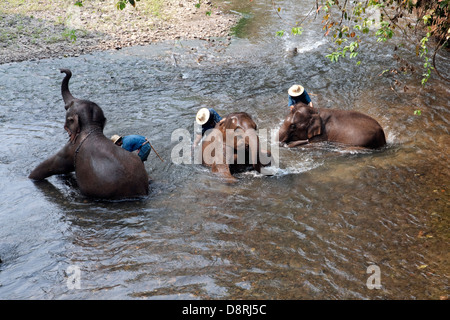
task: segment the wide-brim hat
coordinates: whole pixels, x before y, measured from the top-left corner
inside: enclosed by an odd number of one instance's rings
[[[110,138],[113,143],[117,143],[122,137],[118,135],[114,135]]]
[[[208,121],[210,116],[210,112],[208,108],[201,108],[197,113],[196,117],[196,121],[199,125],[203,125],[204,124]]]
[[[289,95],[294,97],[299,96],[304,92],[304,87],[300,85],[294,85],[289,88],[288,93]]]

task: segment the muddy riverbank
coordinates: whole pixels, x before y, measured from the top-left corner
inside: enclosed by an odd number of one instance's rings
[[[119,50],[126,47],[156,43],[167,40],[200,39],[207,41],[211,41],[217,38],[229,39],[230,30],[239,17],[229,13],[217,2],[202,2],[198,8],[199,1],[189,0],[154,0],[143,2],[139,2],[135,8],[129,5],[123,10],[116,9],[116,0],[98,0],[85,2],[82,7],[75,6],[73,0],[57,0],[49,4],[36,0],[28,1],[24,4],[19,4],[12,0],[0,3],[0,64],[28,60],[61,57],[76,56],[90,52],[114,49]]]

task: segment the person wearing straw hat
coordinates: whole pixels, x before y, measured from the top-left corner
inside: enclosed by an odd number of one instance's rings
[[[151,146],[149,142],[146,137],[139,135],[129,135],[125,136],[113,135],[110,140],[117,145],[130,152],[136,151],[142,162],[145,162],[147,159],[151,150]]]
[[[290,107],[294,105],[299,102],[301,102],[312,107],[313,107],[313,103],[312,103],[311,99],[306,91],[303,86],[299,85],[294,85],[289,88],[288,92],[289,98],[289,102],[288,106]]]
[[[223,121],[222,117],[212,108],[201,108],[197,113],[196,118],[196,122],[199,126],[196,132],[196,136],[193,147],[196,147],[199,143],[206,131],[215,127],[217,123]]]

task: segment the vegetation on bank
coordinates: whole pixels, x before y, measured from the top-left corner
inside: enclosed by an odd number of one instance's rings
[[[146,45],[157,42],[184,39],[203,39],[220,38],[225,39],[229,35],[231,27],[236,23],[237,15],[224,13],[220,7],[205,2],[198,8],[198,0],[141,0],[138,5],[134,8],[129,4],[121,10],[117,6],[119,0],[86,0],[75,6],[76,0],[54,0],[50,1],[34,0],[0,0],[0,64],[35,59],[75,56],[95,51],[116,50],[131,46]]]
[[[314,19],[321,19],[322,28],[324,36],[333,38],[333,49],[326,56],[331,62],[336,62],[343,58],[356,59],[358,64],[364,41],[368,37],[373,36],[382,44],[394,38],[401,37],[415,48],[415,54],[423,60],[422,85],[426,84],[433,71],[444,80],[449,81],[439,70],[436,60],[436,53],[440,50],[448,48],[450,36],[450,0],[315,0],[315,5],[307,13],[301,21],[297,21],[295,25],[287,27],[288,31],[282,29],[275,34],[282,37],[286,32],[296,35],[301,35],[304,27]],[[142,24],[134,26],[134,19],[141,19],[147,23],[144,28],[148,30],[154,27],[149,17],[157,17],[164,20],[163,10],[170,4],[163,0],[116,0],[98,3],[88,0],[57,0],[50,2],[34,0],[8,0],[0,2],[0,13],[13,14],[22,14],[26,12],[42,12],[59,10],[68,6],[77,6],[89,11],[95,10],[100,12],[100,18],[92,22],[85,18],[83,22],[85,28],[88,24],[90,29],[107,33],[112,31],[113,34],[135,32],[142,28]],[[54,23],[66,26],[59,37],[48,37],[47,42],[58,41],[62,38],[72,42],[76,41],[77,36],[86,34],[83,28],[78,28],[72,23],[73,17],[60,15]],[[142,13],[126,20],[127,27],[120,26],[120,20],[115,25],[114,30],[110,30],[109,23],[104,19],[113,19],[107,14],[113,6],[119,12],[128,6],[137,8]],[[36,39],[44,32],[38,29],[30,31],[25,25],[18,25],[15,32],[11,33],[7,29],[0,33],[0,41],[10,41],[24,33],[32,34]],[[195,7],[199,8],[204,5],[211,5],[210,0],[195,0]],[[276,0],[270,0],[277,15],[281,18],[280,12],[284,9],[276,5]],[[120,15],[114,14],[115,19],[120,19]],[[211,15],[211,11],[207,10],[205,15]],[[401,60],[398,56],[392,59]],[[385,70],[383,74],[388,72],[393,70]]]
[[[314,6],[303,20],[290,27],[289,32],[294,35],[302,35],[303,27],[308,16],[314,15],[315,20],[319,16],[322,20],[322,28],[325,36],[330,36],[334,38],[334,47],[332,53],[325,55],[330,61],[335,62],[342,58],[357,58],[360,51],[365,34],[376,36],[378,42],[383,43],[396,36],[402,36],[410,43],[415,45],[416,55],[423,59],[422,86],[427,82],[433,70],[444,80],[450,81],[441,74],[436,64],[436,53],[443,48],[448,48],[450,36],[450,0],[316,0]],[[124,9],[128,3],[135,7],[140,0],[117,0],[117,9]],[[281,18],[279,14],[282,8],[276,5],[276,0],[271,0],[277,15]],[[275,35],[283,36],[287,31],[281,30]],[[84,0],[75,0],[77,5],[82,6]],[[203,1],[199,0],[198,8]]]
[[[324,36],[334,37],[334,47],[332,52],[325,56],[335,63],[341,58],[349,57],[350,59],[357,58],[364,40],[364,35],[375,36],[378,42],[383,43],[395,37],[402,37],[415,47],[416,55],[423,59],[422,86],[427,82],[433,69],[443,80],[450,81],[441,74],[436,64],[436,53],[443,48],[448,48],[450,36],[450,0],[316,0],[315,5],[304,19],[291,28],[291,34],[301,34],[303,25],[308,17],[314,16],[314,19],[321,18]],[[276,7],[277,14],[281,11],[281,7]],[[286,31],[280,31],[277,35],[281,35]]]
[[[2,21],[0,33],[0,42],[2,42],[3,46],[14,45],[14,41],[26,38],[31,37],[31,43],[36,43],[40,40],[47,44],[65,41],[75,43],[77,39],[85,37],[90,33],[106,32],[127,32],[127,30],[121,30],[119,25],[123,22],[130,23],[130,18],[124,15],[110,14],[115,7],[109,3],[102,3],[102,6],[94,6],[92,1],[87,7],[90,12],[86,16],[83,12],[77,11],[73,0],[56,0],[50,1],[28,0],[2,0],[0,3],[0,17],[5,21]],[[161,12],[163,5],[163,0],[153,0],[142,3],[146,5],[141,6],[138,14],[134,14],[142,21],[145,16],[149,22],[150,27],[155,19],[165,19]],[[114,28],[109,27],[112,21],[116,22]]]

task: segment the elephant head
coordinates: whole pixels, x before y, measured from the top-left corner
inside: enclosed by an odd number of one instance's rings
[[[204,139],[202,143],[202,163],[212,167],[212,171],[222,174],[226,178],[232,181],[236,180],[231,173],[246,171],[250,166],[261,173],[261,167],[271,164],[271,156],[269,151],[260,151],[259,137],[256,131],[257,127],[250,115],[244,112],[237,112],[228,115],[220,122],[216,126]]]
[[[229,114],[225,119],[225,121],[219,124],[218,128],[222,131],[227,151],[228,163],[238,165],[250,165],[260,173],[262,166],[267,165],[267,163],[261,164],[260,143],[257,131],[257,126],[249,114],[242,112]]]
[[[226,119],[223,125],[224,135],[226,144],[228,148],[232,148],[237,154],[245,152],[251,151],[250,156],[251,154],[252,159],[256,159],[252,162],[256,162],[257,149],[259,142],[258,137],[256,131],[257,127],[251,117],[243,114],[230,114]]]
[[[89,130],[97,128],[102,131],[106,123],[106,119],[101,108],[98,105],[91,101],[74,98],[70,92],[68,84],[72,74],[70,70],[66,69],[61,69],[61,72],[67,74],[63,80],[61,88],[63,98],[65,103],[66,117],[64,128],[68,133],[70,138],[70,143],[75,143],[78,136],[83,130]]]
[[[322,120],[317,111],[310,107],[302,103],[297,103],[296,105],[292,106],[290,111],[281,127],[279,131],[279,137],[280,143],[288,143],[293,141],[306,140],[318,135],[322,134]]]

